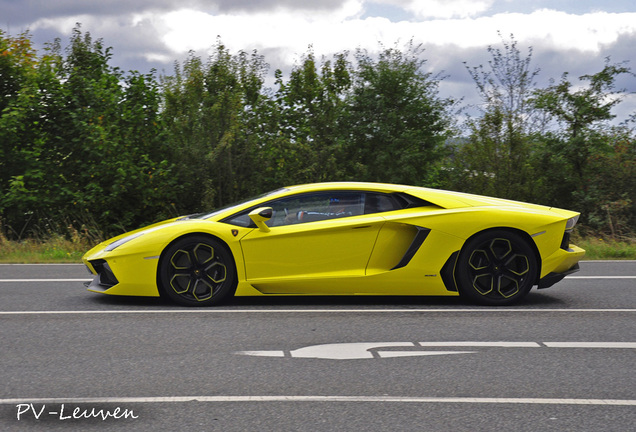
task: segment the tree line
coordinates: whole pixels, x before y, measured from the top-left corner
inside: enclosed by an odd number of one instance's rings
[[[286,185],[324,181],[375,181],[437,187],[551,205],[581,211],[583,224],[594,232],[626,237],[636,232],[636,166],[635,113],[618,123],[611,111],[628,93],[615,85],[619,77],[635,78],[627,64],[606,62],[601,71],[574,80],[567,73],[543,88],[535,83],[540,70],[532,68],[532,49],[523,55],[512,35],[500,48],[489,47],[487,66],[466,66],[483,102],[469,117],[460,99],[440,97],[439,88],[444,76],[426,71],[423,46],[409,43],[401,47],[382,47],[378,56],[360,48],[318,60],[310,47],[286,77],[276,69],[274,88],[265,87],[270,67],[257,51],[232,53],[218,40],[207,60],[192,53],[182,62],[176,62],[172,76],[123,71],[111,64],[113,50],[76,25],[65,49],[57,39],[38,54],[28,33],[13,36],[0,32],[0,234],[17,239],[72,227],[103,237],[169,217],[209,210]]]

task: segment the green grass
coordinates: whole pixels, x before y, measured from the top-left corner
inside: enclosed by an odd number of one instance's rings
[[[31,239],[20,241],[10,241],[0,235],[0,263],[79,263],[83,254],[92,247],[95,241],[92,242],[85,237],[73,236],[69,239],[63,236],[53,236],[44,240]],[[585,260],[606,260],[613,259],[636,260],[636,239],[627,239],[623,240],[605,239],[590,236],[586,237],[576,236],[573,240],[574,244],[586,250]]]
[[[54,237],[43,241],[32,239],[21,241],[10,241],[0,238],[0,262],[5,263],[80,263],[82,255],[91,247],[86,241],[76,241],[68,240],[62,237]]]
[[[617,240],[613,239],[607,239],[590,237],[578,238],[573,239],[573,243],[586,250],[585,260],[632,260],[636,259],[636,239]]]

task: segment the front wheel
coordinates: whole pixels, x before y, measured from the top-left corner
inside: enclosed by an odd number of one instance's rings
[[[179,239],[167,248],[160,259],[158,273],[158,284],[163,293],[170,299],[179,304],[187,306],[207,306],[219,303],[234,293],[235,287],[235,265],[231,254],[223,244],[217,240],[203,236],[192,236]]]
[[[456,268],[456,278],[458,282],[460,294],[475,303],[487,305],[509,305],[518,301],[528,293],[536,281],[538,270],[537,259],[533,249],[524,238],[515,233],[501,230],[494,230],[481,233],[469,240],[462,249]]]

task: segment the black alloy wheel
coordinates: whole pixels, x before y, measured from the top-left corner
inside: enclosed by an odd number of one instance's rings
[[[456,268],[456,277],[458,282],[460,294],[475,303],[486,305],[510,305],[525,297],[537,280],[538,267],[537,260],[534,250],[523,237],[516,233],[503,230],[494,230],[480,233],[468,241],[462,249]]]
[[[169,246],[162,255],[159,263],[158,280],[160,290],[170,299],[179,304],[189,306],[207,306],[219,303],[234,293],[236,287],[235,264],[230,252],[220,241],[206,236],[188,236],[180,239]]]

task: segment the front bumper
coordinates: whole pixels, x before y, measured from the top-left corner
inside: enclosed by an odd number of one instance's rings
[[[157,287],[156,278],[158,256],[145,256],[149,254],[136,254],[123,257],[100,254],[84,257],[84,262],[94,278],[90,283],[86,284],[88,291],[105,294],[114,295],[159,297],[159,292]]]
[[[577,263],[569,269],[563,272],[555,273],[557,272],[552,272],[548,274],[539,280],[538,289],[546,288],[550,287],[556,283],[560,281],[568,275],[579,271],[581,266]]]

